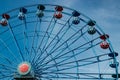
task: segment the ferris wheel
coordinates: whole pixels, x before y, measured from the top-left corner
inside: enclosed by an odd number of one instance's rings
[[[2,14],[1,13],[0,30],[0,80],[118,80],[120,76],[118,70],[119,63],[117,60],[118,53],[114,50],[111,43],[109,39],[109,35],[104,32],[96,22],[80,12],[76,10],[66,7],[58,5],[44,4],[37,4],[33,5],[25,6],[11,10]]]

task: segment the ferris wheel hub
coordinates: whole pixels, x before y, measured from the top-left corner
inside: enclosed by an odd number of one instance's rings
[[[31,66],[29,62],[23,62],[19,64],[18,69],[18,73],[21,75],[25,75],[29,73],[31,69]]]

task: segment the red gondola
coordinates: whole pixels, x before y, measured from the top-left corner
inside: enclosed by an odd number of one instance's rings
[[[100,47],[103,49],[105,49],[109,48],[109,42],[108,44],[105,40],[104,42],[100,43]]]
[[[0,22],[1,25],[3,26],[7,26],[8,24],[8,23],[7,19],[5,19],[3,18]]]
[[[54,17],[58,19],[62,18],[62,13],[60,12],[58,12],[54,14]]]

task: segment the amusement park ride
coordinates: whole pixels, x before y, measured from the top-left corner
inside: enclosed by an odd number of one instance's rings
[[[93,20],[81,13],[76,10],[62,6],[58,5],[44,4],[36,4],[34,5],[26,6],[18,8],[12,10],[2,14],[0,24],[1,24],[0,29],[0,50],[1,54],[0,55],[0,80],[55,80],[62,80],[66,79],[71,80],[118,80],[120,77],[120,75],[118,71],[119,62],[117,60],[118,53],[116,52],[115,52],[109,39],[109,35],[105,33],[104,32],[96,23],[97,22]]]

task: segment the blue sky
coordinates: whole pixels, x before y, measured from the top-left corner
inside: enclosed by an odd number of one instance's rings
[[[120,39],[119,41],[120,37],[120,0],[0,0],[1,1],[0,4],[0,14],[1,14],[12,9],[27,5],[42,3],[45,4],[57,4],[69,7],[79,11],[89,17],[97,22],[97,23],[102,29],[105,33],[109,34],[111,43],[112,43],[113,47],[116,52],[120,53]],[[120,56],[118,56],[118,60],[120,61]]]

